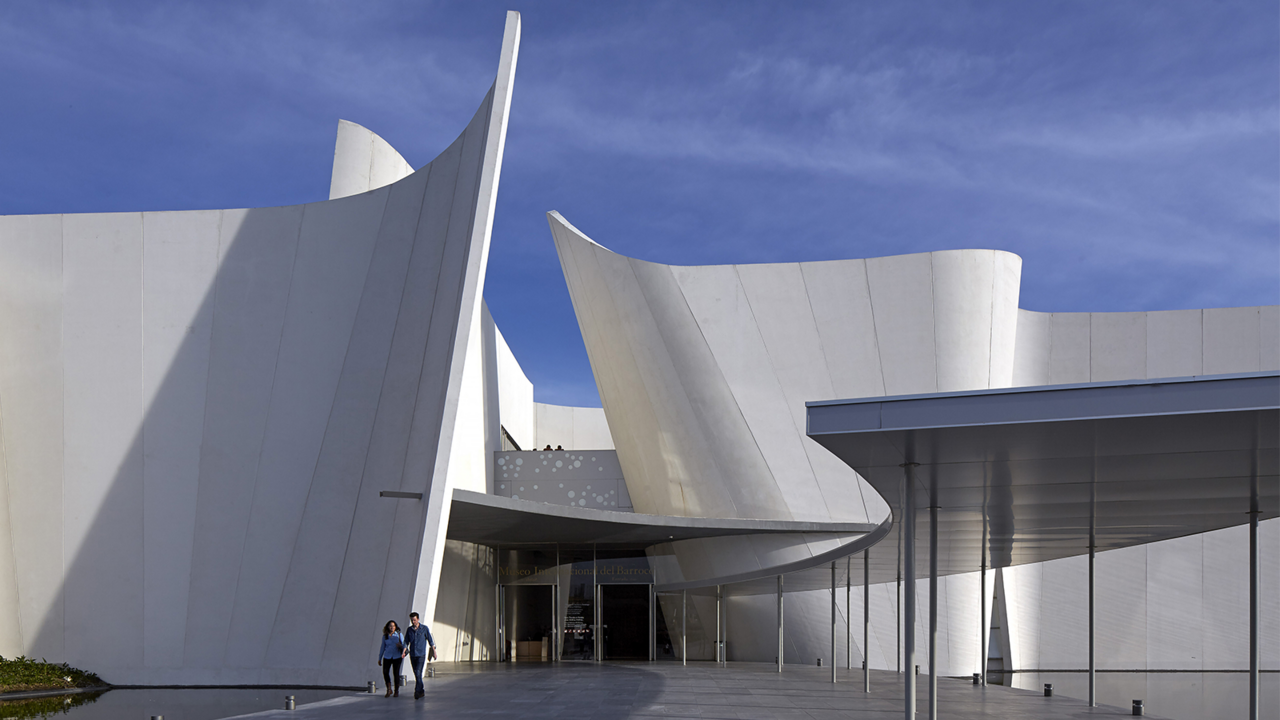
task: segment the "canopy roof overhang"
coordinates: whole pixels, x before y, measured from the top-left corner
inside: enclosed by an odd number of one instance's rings
[[[834,523],[662,516],[570,507],[460,490],[454,490],[447,536],[451,539],[485,545],[507,546],[561,544],[591,544],[640,549],[664,543],[695,539],[758,534],[865,534],[876,530],[879,525],[859,523]]]
[[[913,463],[918,557],[917,576],[928,564],[929,505],[938,505],[940,574],[952,574],[1086,554],[1091,543],[1101,551],[1246,524],[1252,509],[1263,519],[1276,517],[1280,508],[1280,479],[1277,447],[1280,442],[1280,373],[1268,373],[1037,387],[808,403],[808,435],[860,473],[891,504],[895,529],[870,551],[872,582],[890,582],[897,578],[901,539],[898,530],[905,499],[904,464]],[[851,573],[861,583],[860,567]]]

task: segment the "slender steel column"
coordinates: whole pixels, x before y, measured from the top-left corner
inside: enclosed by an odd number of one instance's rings
[[[723,610],[722,606],[723,600],[722,585],[716,585],[716,638],[715,657],[717,664],[723,665],[725,661],[725,652],[723,626]]]
[[[657,602],[655,585],[649,584],[649,659],[651,662],[656,661],[656,608]]]
[[[502,596],[500,574],[500,546],[494,546],[494,562],[493,566],[495,581],[495,640],[494,649],[496,653],[495,661],[500,662],[504,661],[503,644],[503,619]]]
[[[937,625],[937,574],[938,570],[937,561],[938,540],[937,535],[937,514],[938,508],[935,499],[930,508],[930,554],[929,567],[930,571],[929,588],[929,636],[928,640],[929,652],[928,666],[929,670],[928,710],[930,720],[937,720],[937,678],[936,655]]]
[[[1249,659],[1249,714],[1250,720],[1259,720],[1259,679],[1260,657],[1259,632],[1259,607],[1260,603],[1258,574],[1259,564],[1257,535],[1259,511],[1257,505],[1256,493],[1253,499],[1253,507],[1250,512],[1249,539],[1250,566],[1249,571],[1249,630],[1250,634]]]
[[[852,670],[852,656],[854,644],[852,631],[851,618],[851,556],[847,556],[846,581],[846,665],[847,669]]]
[[[1088,557],[1088,641],[1089,654],[1088,661],[1088,700],[1090,708],[1096,706],[1096,641],[1095,608],[1095,549],[1091,541]]]
[[[895,621],[897,638],[896,651],[896,672],[902,674],[902,631],[903,627],[902,622],[902,583],[901,560],[901,552],[899,552],[899,565],[896,583],[897,591],[897,595],[895,611]]]
[[[985,686],[986,680],[987,659],[989,652],[989,634],[987,614],[986,579],[986,560],[984,547],[980,573],[980,601],[981,605],[979,671],[980,685]]]
[[[901,622],[903,633],[904,707],[904,720],[914,720],[916,704],[915,646],[916,589],[915,584],[915,522],[914,517],[916,508],[915,495],[915,463],[905,463],[903,467],[904,471],[904,506],[902,522],[903,562],[902,574],[905,581],[903,615]]]
[[[682,590],[681,621],[681,642],[682,666],[687,666],[687,626],[686,622],[687,612],[687,590]]]
[[[985,503],[985,487],[984,489],[983,526],[981,548],[980,597],[981,610],[979,667],[980,685],[985,687],[987,683],[987,663],[989,652],[990,633],[988,622],[986,584],[987,556],[987,519]]]
[[[864,578],[863,617],[864,621],[863,630],[864,641],[863,645],[864,685],[864,692],[869,694],[870,690],[869,645],[869,599],[870,595],[869,570],[869,547],[864,553]]]
[[[777,672],[781,673],[783,666],[784,639],[783,608],[783,575],[777,575]]]
[[[831,653],[830,657],[831,673],[831,679],[832,683],[837,683],[837,664],[836,660],[837,642],[837,618],[836,581],[837,577],[836,564],[834,560],[831,564]]]

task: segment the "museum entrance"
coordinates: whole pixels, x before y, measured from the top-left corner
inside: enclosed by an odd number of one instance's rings
[[[646,660],[650,659],[651,604],[651,586],[647,584],[607,584],[599,586],[601,593],[601,660]]]
[[[504,660],[522,662],[554,660],[556,586],[552,585],[509,585],[501,587],[503,634],[505,639]]]

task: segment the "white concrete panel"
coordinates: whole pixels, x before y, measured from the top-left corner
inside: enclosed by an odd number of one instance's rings
[[[566,448],[577,450],[606,450],[615,448],[610,433],[606,416],[602,408],[573,407],[573,448]]]
[[[406,177],[412,173],[412,168],[397,151],[378,135],[360,125],[344,120],[339,120],[329,196],[330,200],[358,194],[383,187]]]
[[[1017,319],[1017,331],[1015,356],[1012,385],[1017,386],[1051,385],[1051,353],[1052,339],[1051,322],[1053,317],[1049,314],[1019,309]]]
[[[1201,588],[1202,607],[1209,610],[1202,613],[1202,639],[1203,661],[1205,669],[1222,669],[1247,670],[1249,666],[1248,610],[1249,606],[1248,583],[1249,562],[1248,557],[1248,527],[1242,526],[1208,533],[1202,537],[1204,582]],[[1263,598],[1274,607],[1280,607],[1280,600],[1273,596]]]
[[[143,487],[141,430],[143,413],[142,306],[142,214],[66,215],[63,222],[64,291],[63,341],[64,345],[65,480],[64,489],[65,606],[64,611],[65,657],[80,667],[137,667],[143,665]]]
[[[553,449],[566,443],[572,444],[573,430],[573,413],[571,407],[538,403],[534,403],[535,418],[535,449],[544,449],[547,445]]]
[[[167,668],[182,665],[196,515],[201,443],[203,434],[213,309],[213,290],[218,264],[221,211],[147,213],[143,217],[143,387],[146,412],[143,428],[144,468],[144,612],[145,666]]]
[[[533,385],[527,378],[499,330],[495,326],[494,333],[496,343],[495,356],[498,390],[498,418],[500,425],[506,429],[521,449],[532,449],[535,441],[534,430],[535,426],[534,415]]]
[[[1202,374],[1202,311],[1197,310],[1146,312],[1146,378],[1186,377]]]
[[[994,313],[995,253],[991,251],[959,250],[932,253],[933,293],[936,362],[938,391],[944,392],[988,388],[991,380],[992,317]]]
[[[1147,669],[1146,639],[1148,622],[1147,605],[1147,588],[1151,578],[1147,561],[1147,546],[1137,546],[1099,553],[1096,557],[1096,630],[1099,643],[1097,651],[1099,669]],[[1055,616],[1049,613],[1044,619],[1050,621]]]
[[[1042,563],[1040,594],[1042,603],[1052,604],[1053,610],[1049,616],[1042,615],[1037,623],[1039,656],[1037,668],[1050,669],[1079,669],[1087,666],[1088,630],[1088,557],[1073,557]]]
[[[184,664],[196,667],[220,666],[223,662],[263,436],[267,420],[302,213],[302,206],[254,210],[224,211],[219,243],[222,256],[216,284],[200,470],[186,637],[201,639],[184,647]]]
[[[994,251],[993,256],[994,274],[992,295],[990,388],[1013,386],[1014,372],[1018,342],[1018,332],[1021,312],[1018,308],[1022,262],[1020,257],[1006,252]]]
[[[379,531],[377,520],[389,524],[394,516],[396,502],[376,497],[380,490],[398,488],[400,470],[426,328],[418,312],[437,270],[435,248],[415,245],[416,228],[430,174],[440,183],[448,183],[456,169],[456,150],[433,161],[430,172],[425,170],[391,187],[352,333],[334,407],[314,475],[306,511],[313,526],[307,531],[324,544],[319,547],[296,546],[293,567],[323,568],[320,573],[331,585],[324,593],[334,593],[340,573],[363,573],[338,588],[330,606],[338,618],[369,618],[377,609],[377,594],[369,589],[379,585],[385,568],[381,563],[364,563],[343,568],[344,555],[368,553],[367,557],[386,557],[389,531]],[[341,648],[357,648],[351,655],[357,659],[367,656],[368,631],[356,622],[329,622],[326,615],[324,626],[315,620],[308,648],[314,662],[321,662],[321,649],[330,644],[341,658]],[[371,513],[375,522],[359,524],[362,532],[354,532],[352,514]],[[307,622],[290,623],[291,633],[306,633]],[[325,523],[336,537],[323,537]],[[360,582],[367,583],[362,593],[353,592]],[[288,643],[281,643],[280,653],[287,654]],[[306,592],[305,584],[298,583],[297,592]],[[326,611],[322,601],[314,612]]]
[[[794,518],[792,502],[782,493],[773,464],[790,461],[793,468],[808,464],[796,437],[783,437],[783,429],[794,424],[736,266],[671,269],[710,357],[695,355],[696,338],[668,345],[684,359],[679,377],[694,400],[696,421],[702,437],[712,446],[713,470],[690,476],[681,491],[682,497],[697,497],[707,517]],[[732,499],[729,507],[709,497],[704,489],[714,478],[724,496]],[[700,458],[679,457],[668,460],[691,466]],[[819,503],[812,486],[801,491]],[[674,428],[665,430],[667,435],[678,435]],[[680,514],[698,514],[691,509]]]
[[[442,274],[443,237],[434,234],[447,219],[462,153],[463,138],[459,138],[425,169],[393,188],[383,223],[383,236],[397,245],[408,242],[411,250],[377,406],[362,473],[347,468],[344,456],[333,456],[314,476],[291,567],[295,576],[287,580],[280,605],[307,609],[276,624],[266,658],[269,665],[293,666],[303,662],[338,663],[348,660],[351,646],[366,636],[345,619],[376,617],[386,565],[358,562],[359,557],[387,557],[398,501],[378,497],[381,490],[400,490],[418,394],[438,276]],[[390,280],[392,268],[380,265],[381,273]]]
[[[1203,584],[1203,534],[1146,545],[1148,576],[1146,591],[1147,605],[1147,635],[1146,639],[1147,667],[1156,669],[1203,670],[1203,615],[1205,611],[1200,590]]]
[[[1089,382],[1091,353],[1090,344],[1090,313],[1052,313],[1050,324],[1050,384],[1065,384]]]
[[[1090,318],[1090,379],[1094,382],[1137,379],[1145,379],[1147,362],[1146,313],[1136,312],[1121,313],[1091,313]]]
[[[852,398],[877,396],[885,393],[865,262],[861,260],[802,263],[801,268],[815,322],[817,326],[830,375],[833,395],[838,398]]]
[[[271,397],[238,577],[225,662],[233,666],[259,666],[264,658],[284,578],[288,571],[295,540],[328,423],[334,422],[335,396],[345,361],[366,348],[348,349],[388,193],[386,189],[344,199],[305,205],[277,361],[286,372],[276,372]]]
[[[929,393],[938,391],[934,330],[933,281],[930,253],[867,259],[867,270],[876,330],[887,395]]]
[[[796,519],[829,519],[835,517],[865,517],[860,497],[847,491],[856,487],[856,475],[851,471],[840,474],[837,461],[826,466],[834,475],[825,486],[816,476],[805,439],[806,416],[805,403],[808,399],[834,397],[830,376],[799,264],[779,265],[739,265],[737,271],[767,355],[770,376],[777,378],[780,395],[772,403],[776,409],[757,416],[745,403],[741,405],[778,486]],[[813,454],[821,462],[833,456],[815,445]],[[751,383],[762,387],[764,378],[755,378]]]
[[[1260,371],[1275,371],[1280,370],[1280,306],[1265,306],[1260,308]]]
[[[1203,311],[1204,338],[1203,342],[1204,362],[1204,373],[1208,375],[1259,371],[1261,366],[1260,326],[1261,318],[1260,308],[1254,307],[1207,309]]]
[[[62,617],[64,457],[63,404],[63,266],[62,215],[0,217],[0,403],[7,487],[19,606],[11,617],[18,618],[21,641],[18,653],[0,651],[6,658],[24,654],[51,658],[64,657]]]

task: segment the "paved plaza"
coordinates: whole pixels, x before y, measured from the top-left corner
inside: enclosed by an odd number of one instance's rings
[[[673,663],[596,664],[568,662],[557,664],[441,664],[436,677],[427,681],[427,698],[414,702],[411,687],[398,698],[359,694],[301,706],[295,711],[276,710],[238,717],[255,719],[288,718],[295,720],[353,720],[433,717],[515,720],[618,720],[631,717],[742,720],[888,720],[902,717],[901,676],[892,672],[872,671],[872,694],[863,694],[860,674],[833,685],[827,668],[791,666],[779,675],[771,664],[733,663],[721,668],[709,663],[693,663],[686,667]],[[1088,707],[1081,700],[1063,697],[1046,698],[1040,693],[995,687],[977,688],[965,679],[939,680],[939,717],[957,720],[983,719],[1049,720],[1131,716],[1128,708]],[[927,717],[927,679],[922,675],[917,717]]]

